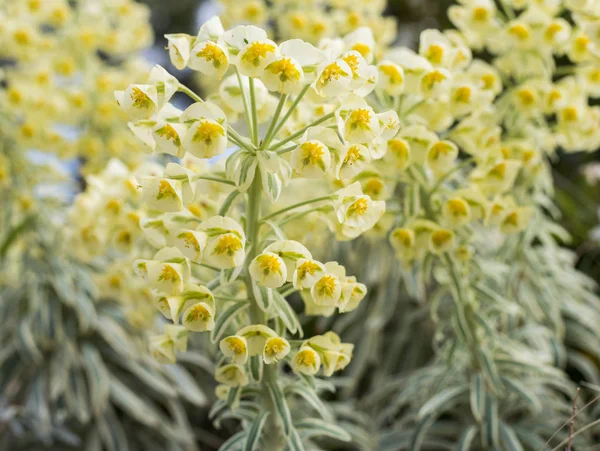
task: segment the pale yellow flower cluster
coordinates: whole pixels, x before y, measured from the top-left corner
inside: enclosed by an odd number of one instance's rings
[[[330,230],[320,229],[321,237],[335,236],[339,240],[352,240],[374,228],[385,212],[385,201],[367,194],[360,183],[350,180],[385,153],[388,140],[397,134],[400,125],[397,112],[375,109],[367,100],[381,78],[375,62],[377,43],[369,28],[359,28],[340,39],[323,39],[318,46],[297,38],[275,43],[264,30],[255,26],[239,26],[226,30],[217,17],[204,24],[195,37],[181,34],[167,36],[171,61],[179,70],[188,67],[219,83],[207,102],[158,65],[151,71],[146,83],[132,85],[114,94],[117,102],[130,119],[129,129],[149,150],[180,159],[169,163],[158,173],[135,174],[146,214],[140,225],[149,243],[158,250],[152,256],[140,252],[132,267],[153,295],[155,307],[172,323],[150,341],[150,351],[161,362],[175,362],[178,353],[186,350],[189,332],[209,332],[212,343],[218,343],[222,355],[214,376],[219,383],[218,396],[233,407],[247,386],[260,398],[270,397],[271,432],[262,436],[276,450],[297,434],[288,415],[283,388],[320,374],[327,377],[349,365],[354,347],[332,332],[304,339],[301,323],[289,297],[299,292],[306,315],[328,315],[356,310],[368,289],[337,262],[319,260],[327,254],[313,255],[305,230],[292,238],[283,230],[307,217],[316,218]],[[187,94],[195,102],[181,112],[169,102],[177,91]],[[208,215],[198,214],[198,203],[215,205]],[[286,363],[298,377],[283,377],[280,363]],[[301,195],[295,190],[308,179],[314,188]],[[217,157],[219,162],[202,166],[192,162]]]
[[[4,67],[4,83],[0,92],[0,99],[14,123],[8,132],[22,149],[36,149],[54,153],[63,158],[81,157],[85,164],[85,172],[99,171],[111,157],[118,157],[130,166],[140,161],[141,148],[123,125],[124,115],[114,103],[112,92],[147,71],[146,65],[134,57],[138,51],[150,45],[153,39],[152,30],[148,22],[149,10],[144,6],[131,0],[76,0],[5,0],[0,7],[0,57],[11,62]]]

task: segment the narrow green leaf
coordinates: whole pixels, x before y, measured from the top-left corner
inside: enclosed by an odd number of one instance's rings
[[[433,396],[422,406],[417,415],[417,419],[421,419],[432,415],[439,416],[443,411],[447,410],[453,406],[457,399],[468,392],[468,385],[462,385],[460,386],[446,389]]]
[[[283,425],[286,438],[287,436],[288,438],[292,429],[292,423],[291,414],[289,408],[282,392],[280,388],[276,382],[270,382],[268,385],[269,394],[276,408]]]
[[[412,451],[418,451],[420,450],[428,430],[435,421],[436,417],[434,415],[430,415],[423,418],[417,423],[416,428],[412,436],[410,445],[409,449]]]
[[[485,420],[482,431],[484,433],[484,437],[488,445],[492,448],[497,447],[499,443],[499,423],[497,401],[491,394],[486,394],[486,407]]]
[[[288,437],[287,448],[290,451],[305,451],[305,449],[303,441],[297,430],[293,427],[289,439]]]
[[[340,427],[332,423],[326,422],[322,420],[314,418],[306,418],[297,422],[296,427],[300,433],[303,439],[308,439],[312,437],[323,436],[329,437],[340,441],[347,442],[351,442],[351,437],[349,433]]]
[[[469,451],[471,447],[473,441],[476,436],[477,432],[477,428],[474,426],[469,426],[462,434],[457,446],[456,451]]]
[[[321,400],[314,389],[312,389],[305,384],[301,383],[294,383],[285,387],[285,394],[295,394],[301,397],[313,407],[326,422],[331,422],[335,419],[330,411]]]
[[[482,348],[479,352],[481,367],[488,382],[493,388],[495,392],[502,392],[503,385],[498,373],[496,365],[493,359],[487,351]]]
[[[18,339],[17,342],[22,352],[28,360],[38,363],[42,361],[42,355],[36,344],[35,339],[32,332],[30,321],[26,320],[20,323],[17,330],[17,335]]]
[[[218,314],[216,319],[215,324],[210,336],[212,342],[215,343],[221,340],[227,332],[227,328],[239,313],[244,309],[248,307],[248,302],[241,302],[233,304],[226,309],[222,313]]]
[[[267,312],[271,304],[273,297],[273,290],[260,285],[256,281],[252,281],[252,290],[256,301],[258,305],[262,311]]]
[[[169,365],[165,367],[166,371],[171,374],[173,380],[173,384],[178,393],[187,401],[197,406],[206,406],[208,403],[208,399],[196,381],[185,368],[179,365]]]
[[[225,216],[229,210],[234,200],[241,194],[238,190],[233,190],[227,197],[223,202],[218,212],[219,217],[220,216]]]
[[[246,431],[240,431],[231,437],[224,443],[223,443],[219,449],[219,451],[237,451],[240,445],[242,444],[246,437]]]
[[[512,427],[501,421],[500,424],[500,434],[503,446],[508,451],[525,451],[520,441]]]
[[[471,410],[474,417],[479,424],[483,420],[485,405],[485,382],[483,376],[479,373],[478,373],[472,377],[471,385],[470,398]]]
[[[505,384],[509,390],[515,393],[524,401],[531,407],[532,413],[537,414],[541,413],[542,409],[542,404],[540,400],[533,391],[529,389],[519,381],[513,378],[507,377],[502,377],[502,380]]]
[[[263,361],[261,355],[257,355],[255,356],[251,356],[249,360],[249,367],[251,376],[254,381],[259,382],[262,380],[263,368]]]
[[[245,442],[243,447],[243,451],[253,451],[257,448],[261,435],[262,430],[266,420],[268,416],[268,412],[262,411],[254,420],[251,424],[248,430]]]
[[[278,292],[275,289],[272,294],[274,303],[276,307],[280,317],[285,325],[288,331],[292,334],[298,333],[300,338],[303,338],[303,333],[302,328],[295,312],[284,297]]]
[[[161,418],[156,412],[154,408],[146,401],[141,398],[128,387],[121,382],[117,377],[111,374],[110,389],[110,397],[113,403],[128,413],[139,422],[147,426],[154,427],[159,426],[161,422]]]
[[[238,278],[241,273],[243,266],[242,266],[232,268],[223,270],[220,272],[219,279],[221,286],[225,286],[230,284],[234,282]]]
[[[145,384],[154,391],[166,397],[175,397],[177,393],[176,389],[171,382],[166,380],[158,371],[152,371],[142,365],[134,360],[129,360],[123,363],[140,381]],[[155,368],[159,368],[157,365]]]

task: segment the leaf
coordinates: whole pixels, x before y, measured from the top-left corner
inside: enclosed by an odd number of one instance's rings
[[[227,410],[228,406],[226,402],[222,400],[217,400],[213,405],[209,411],[208,416],[209,420],[213,420],[216,418],[223,412]]]
[[[472,378],[470,396],[470,400],[471,410],[474,417],[479,424],[483,420],[485,405],[485,396],[486,392],[484,379],[480,373],[475,374]]]
[[[281,319],[285,325],[288,331],[292,334],[298,333],[300,338],[304,337],[303,336],[302,328],[295,312],[287,301],[280,293],[275,290],[273,290],[272,294],[274,303],[277,310]]]
[[[503,381],[510,390],[514,392],[531,407],[532,413],[537,414],[541,413],[542,409],[542,404],[538,397],[530,390],[519,381],[509,377],[502,377]]]
[[[313,407],[325,421],[330,422],[334,420],[332,413],[330,412],[314,390],[310,388],[305,384],[301,383],[294,383],[285,387],[284,393],[289,394],[295,394],[301,397]]]
[[[460,385],[462,386],[445,389],[431,398],[422,406],[417,415],[417,420],[432,415],[438,416],[444,411],[452,407],[456,399],[468,392],[468,385]]]
[[[245,193],[253,182],[257,166],[257,161],[254,155],[244,151],[240,158],[239,164],[236,168],[233,180],[241,193]]]
[[[502,381],[499,376],[495,362],[486,350],[480,349],[478,354],[479,354],[481,365],[481,369],[482,369],[487,380],[491,387],[493,387],[495,392],[501,392],[503,387]]]
[[[293,428],[287,442],[287,449],[290,451],[305,451],[303,441],[297,430]]]
[[[244,309],[248,307],[248,302],[240,302],[231,305],[222,313],[217,315],[217,317],[214,328],[211,332],[210,338],[213,343],[220,341],[227,332],[227,328],[239,313]]]
[[[281,194],[283,186],[282,182],[278,175],[267,171],[260,168],[262,184],[264,192],[271,203],[275,203],[279,198]]]
[[[126,436],[121,424],[117,419],[112,407],[104,416],[97,419],[98,428],[100,435],[100,437],[107,450],[112,451],[128,451],[128,444]]]
[[[223,202],[217,214],[220,216],[224,216],[226,215],[234,200],[241,194],[239,190],[233,190],[227,197]]]
[[[220,272],[219,279],[221,286],[225,286],[234,282],[238,278],[241,273],[243,269],[243,265],[240,266],[223,270]]]
[[[219,451],[231,451],[238,450],[238,446],[243,442],[246,437],[246,431],[240,431],[231,437],[224,443],[223,443],[219,449]]]
[[[251,376],[254,381],[259,382],[262,380],[263,368],[263,361],[261,355],[257,355],[255,356],[251,356],[249,360],[249,368]]]
[[[240,161],[242,156],[245,151],[242,149],[238,149],[229,156],[226,161],[225,170],[226,174],[226,178],[233,181],[238,165],[239,167]]]
[[[476,436],[477,432],[477,428],[474,426],[469,426],[462,434],[457,446],[456,451],[469,451],[471,447],[473,441]]]
[[[280,388],[276,382],[269,382],[267,385],[270,396],[275,406],[283,425],[286,438],[287,436],[288,438],[292,429],[292,423],[291,414],[289,408],[282,392]]]
[[[265,221],[265,223],[270,227],[278,240],[285,240],[287,239],[284,232],[283,231],[278,225],[273,222],[269,220]]]
[[[160,425],[161,419],[152,406],[146,401],[141,398],[128,387],[121,382],[117,377],[111,374],[110,387],[110,397],[113,403],[128,413],[139,422],[150,427],[156,427]]]
[[[303,439],[319,436],[326,436],[344,442],[350,442],[352,438],[349,433],[337,425],[313,418],[306,418],[297,422],[296,427],[299,431]]]
[[[255,301],[261,310],[265,312],[268,312],[270,306],[273,298],[273,290],[265,287],[252,280],[252,289]]]
[[[485,420],[482,431],[484,435],[485,440],[489,446],[493,448],[498,446],[499,438],[498,434],[499,432],[498,427],[499,421],[498,417],[497,400],[491,395],[486,393],[486,407]]]
[[[126,359],[135,359],[136,357],[133,353],[133,349],[135,349],[127,335],[119,325],[113,320],[107,316],[102,316],[96,321],[95,326],[99,333],[114,351]]]
[[[268,412],[262,411],[254,420],[251,424],[248,430],[246,438],[243,449],[245,451],[254,451],[256,448],[260,439],[262,430],[266,420],[268,416]]]
[[[176,387],[169,381],[162,377],[161,373],[155,369],[163,367],[156,365],[153,369],[149,369],[141,365],[137,362],[133,360],[128,360],[125,365],[142,383],[146,384],[149,388],[162,395],[168,397],[175,397],[177,394]]]
[[[167,372],[171,374],[175,388],[180,395],[187,401],[197,406],[205,406],[209,403],[207,397],[194,379],[185,368],[179,365],[167,365],[165,367]]]
[[[23,320],[19,325],[17,331],[17,343],[27,359],[34,362],[38,365],[42,360],[42,355],[35,342],[35,339],[32,332],[30,322],[29,320]]]
[[[500,422],[500,433],[503,445],[507,451],[525,451],[518,437],[514,430],[510,426],[503,422]]]
[[[436,417],[432,414],[421,419],[418,423],[414,432],[412,436],[410,445],[409,449],[412,451],[418,451],[420,450],[428,430],[435,421]]]

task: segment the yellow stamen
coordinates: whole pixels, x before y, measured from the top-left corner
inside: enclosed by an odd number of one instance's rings
[[[370,111],[363,108],[359,108],[352,111],[349,118],[349,122],[350,128],[355,129],[370,130],[371,126],[370,122],[372,116]]]
[[[395,85],[400,84],[404,81],[402,75],[396,66],[392,65],[380,65],[379,68],[384,75],[388,77],[390,83]]]
[[[221,255],[226,254],[229,256],[233,256],[234,254],[242,249],[242,243],[239,238],[232,234],[226,234],[219,237],[218,243],[215,247],[213,254]]]
[[[265,69],[275,75],[278,75],[280,80],[283,82],[290,80],[296,80],[296,81],[300,79],[301,74],[297,67],[293,64],[290,58],[283,58],[268,65]]]
[[[142,109],[146,109],[150,107],[152,103],[152,101],[147,94],[142,91],[139,87],[133,87],[130,96],[133,102],[132,106],[136,108]]]
[[[254,42],[247,49],[244,53],[241,58],[244,61],[257,67],[263,59],[270,53],[274,53],[276,49],[274,45],[268,43]]]
[[[222,65],[226,64],[227,60],[227,57],[221,48],[214,44],[215,43],[207,42],[203,49],[199,51],[196,55],[197,57],[204,58],[207,63],[211,63],[215,68],[219,68]]]
[[[210,145],[212,142],[212,140],[225,135],[225,132],[223,128],[220,124],[212,122],[205,120],[201,120],[199,126],[193,136],[191,141],[198,142],[203,141],[206,145]]]
[[[257,257],[257,262],[264,275],[277,274],[281,274],[281,261],[276,255],[264,254]]]
[[[174,283],[180,280],[180,276],[177,272],[172,266],[165,264],[163,267],[162,272],[158,279],[158,281],[170,281]]]

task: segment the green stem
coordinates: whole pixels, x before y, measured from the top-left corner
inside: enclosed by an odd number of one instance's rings
[[[234,182],[216,177],[200,175],[197,175],[192,177],[193,180],[204,180],[216,182],[233,186],[235,186]]]
[[[251,135],[254,146],[258,146],[258,139],[259,141],[258,132],[258,123],[257,110],[255,89],[254,78],[250,76],[249,81],[249,85],[251,105],[252,121],[252,131]]]
[[[290,152],[297,148],[298,146],[294,144],[285,148],[277,150],[277,154],[280,155]]]
[[[240,191],[236,190],[230,193],[223,203],[221,207],[218,212],[219,217],[220,216],[225,216],[236,198],[241,194]]]
[[[310,85],[306,85],[294,100],[292,104],[284,116],[279,122],[276,126],[272,133],[271,140],[274,138],[285,123],[289,118],[301,100],[309,89]],[[268,144],[270,144],[270,140],[264,147],[267,148]]]
[[[294,204],[285,208],[276,211],[262,218],[260,222],[262,223],[287,212],[303,206],[332,199],[334,197],[331,195],[328,196],[320,197]]]
[[[237,78],[239,87],[242,94],[242,97],[247,124],[248,132],[252,138],[252,129],[253,131],[252,119],[248,105],[248,101],[246,95],[245,90],[242,83],[242,78],[236,66],[235,71]]]
[[[554,447],[551,451],[558,451],[562,449],[565,444],[569,443],[570,438],[571,439],[578,435],[579,435],[587,430],[592,428],[598,425],[600,425],[600,419],[597,420],[592,422],[583,427],[562,441],[558,446]]]
[[[246,277],[247,292],[251,302],[250,311],[250,319],[253,324],[263,324],[266,320],[263,312],[259,307],[253,295],[252,286],[252,280],[248,268],[251,262],[258,253],[258,237],[260,221],[260,212],[262,188],[261,177],[260,172],[257,172],[248,193],[248,200],[246,218],[246,236],[251,246],[251,248],[246,258],[244,266]]]
[[[248,199],[246,219],[246,236],[252,246],[246,258],[244,265],[246,289],[250,305],[249,312],[250,320],[253,325],[263,324],[267,325],[268,321],[267,317],[258,305],[253,293],[252,286],[253,282],[248,269],[250,264],[259,251],[258,249],[260,222],[259,220],[261,207],[262,185],[260,171],[256,175],[248,192]],[[268,426],[270,431],[266,438],[268,439],[265,449],[282,449],[282,445],[280,442],[282,435],[280,429],[276,407],[268,394],[268,388],[269,384],[276,384],[278,364],[264,365],[262,380],[261,382],[263,395],[264,409],[269,413]]]
[[[184,93],[197,102],[203,102],[205,101],[192,90],[186,86],[182,84],[179,84],[178,91]]]
[[[286,93],[280,96],[279,102],[273,117],[270,123],[270,125],[261,146],[263,148],[267,148],[271,141],[275,131],[275,128],[277,124],[283,108],[289,96]]]
[[[287,138],[281,141],[271,148],[270,150],[275,150],[281,147],[291,141],[303,135],[309,128],[314,127],[334,117],[335,113],[332,112],[324,116],[317,120],[300,130],[296,132]]]

